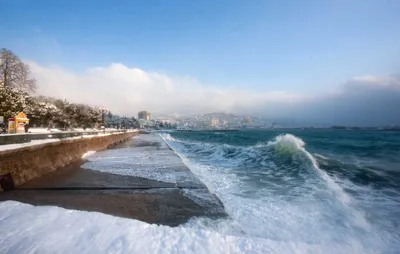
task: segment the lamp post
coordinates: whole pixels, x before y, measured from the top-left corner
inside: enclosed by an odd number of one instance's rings
[[[104,115],[104,108],[102,108],[101,111],[101,118],[102,116],[101,123],[101,128],[103,128],[103,133],[105,133],[104,118],[105,118]]]
[[[108,111],[109,110],[105,107],[103,106],[100,108],[101,112],[101,124],[102,124],[101,128],[103,128],[105,134],[105,115]]]

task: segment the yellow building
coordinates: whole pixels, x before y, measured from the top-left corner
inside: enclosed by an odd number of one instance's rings
[[[29,120],[26,115],[22,112],[21,111],[18,115],[13,118],[9,119],[8,133],[24,133],[25,131],[25,124],[29,124]]]

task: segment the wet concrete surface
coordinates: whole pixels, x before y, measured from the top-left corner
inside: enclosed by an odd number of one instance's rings
[[[165,182],[127,175],[123,175],[88,169],[84,168],[87,161],[81,160],[44,176],[30,181],[12,191],[0,193],[0,201],[13,200],[36,205],[52,205],[71,209],[101,212],[117,216],[136,219],[151,223],[174,226],[184,223],[192,217],[203,217],[218,218],[226,216],[223,205],[217,197],[210,192],[186,166],[170,147],[158,136],[152,134],[142,134],[113,148],[113,153],[117,154],[121,151],[128,154],[130,158],[124,161],[122,166],[131,170],[146,170],[155,171],[159,174],[169,174],[175,177],[176,182]],[[101,160],[102,152],[98,152],[96,159]]]

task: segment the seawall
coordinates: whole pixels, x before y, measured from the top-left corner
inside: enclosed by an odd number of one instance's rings
[[[154,223],[159,225],[178,226],[195,217],[205,217],[215,219],[223,218],[227,216],[223,205],[217,196],[211,193],[207,187],[189,169],[161,137],[155,134],[141,134],[136,137],[97,154],[95,160],[78,160],[67,166],[31,180],[17,187],[13,190],[0,193],[0,202],[10,200],[31,204],[37,206],[57,206],[69,209],[100,212],[116,216],[140,220],[149,223]]]
[[[14,149],[0,151],[0,178],[3,177],[3,183],[5,178],[11,176],[16,187],[30,180],[54,171],[71,163],[82,158],[83,154],[89,151],[101,151],[129,139],[138,134],[138,132],[127,132],[125,133],[118,133],[106,135],[76,137],[63,140],[56,140],[52,142],[21,147]],[[0,192],[4,190],[0,186]]]

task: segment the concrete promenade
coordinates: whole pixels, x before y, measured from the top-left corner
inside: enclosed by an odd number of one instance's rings
[[[216,196],[209,192],[205,185],[187,168],[176,153],[156,134],[140,134],[140,135],[111,149],[95,154],[96,158],[95,164],[89,167],[90,168],[102,165],[102,171],[87,169],[91,162],[87,162],[83,159],[56,171],[30,181],[20,186],[16,190],[0,193],[0,201],[13,200],[36,205],[50,205],[73,209],[100,212],[117,216],[137,219],[146,222],[172,226],[176,226],[185,222],[192,217],[204,216],[213,218],[217,218],[226,216],[223,205]],[[123,160],[113,162],[106,155],[110,152],[115,155],[124,154]],[[118,174],[112,171],[107,171],[107,164],[111,168],[124,168],[125,175]],[[154,173],[161,179],[153,180],[142,177]],[[162,181],[164,175],[168,181]]]

